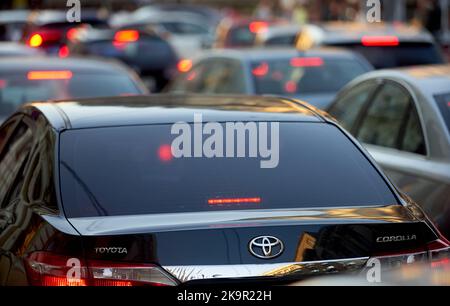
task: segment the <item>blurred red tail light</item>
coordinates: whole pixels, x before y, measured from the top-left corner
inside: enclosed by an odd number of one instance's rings
[[[28,80],[67,80],[72,78],[73,74],[71,71],[67,70],[61,70],[59,71],[29,71],[27,75]]]
[[[180,60],[177,65],[177,68],[179,72],[183,72],[184,73],[190,71],[193,65],[193,64],[192,60],[186,59],[182,59],[184,60]]]
[[[155,265],[149,264],[120,263],[97,261],[89,261],[85,262],[68,256],[57,255],[47,252],[34,252],[25,259],[28,278],[31,285],[42,286],[174,286],[179,284],[174,278],[161,268]],[[79,266],[73,265],[73,262],[78,262]]]
[[[254,21],[249,24],[249,28],[250,32],[254,33],[258,33],[266,31],[268,27],[268,23],[263,21]]]
[[[135,42],[139,40],[140,35],[138,31],[134,30],[122,30],[117,32],[116,32],[114,36],[114,41],[120,43],[126,43]]]
[[[318,57],[307,57],[303,58],[299,57],[294,57],[296,58],[292,58],[290,61],[291,66],[296,67],[319,67],[324,65],[324,62],[322,58]]]
[[[36,48],[41,46],[45,43],[50,42],[58,42],[62,39],[64,34],[63,30],[57,29],[42,29],[37,32],[33,33],[29,35],[28,44],[31,47]]]
[[[372,47],[380,47],[380,46],[384,47],[389,46],[398,46],[399,44],[399,38],[396,36],[363,36],[361,40],[361,42],[363,46]]]
[[[67,45],[65,45],[61,47],[58,52],[58,56],[61,58],[66,58],[70,55],[70,51]]]

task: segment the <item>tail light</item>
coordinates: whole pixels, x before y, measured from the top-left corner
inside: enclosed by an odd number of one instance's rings
[[[28,40],[28,45],[33,48],[36,48],[41,46],[43,42],[43,38],[42,35],[36,33],[36,34],[31,35],[29,41]]]
[[[44,43],[53,42],[53,43],[58,42],[63,38],[63,31],[59,29],[42,29],[37,32],[33,33],[29,36],[28,43],[29,46],[35,48],[42,46]]]
[[[66,58],[70,55],[70,51],[68,46],[67,45],[63,45],[59,50],[58,52],[58,56],[61,58]]]
[[[193,64],[192,60],[188,59],[182,59],[184,60],[180,60],[177,65],[178,71],[184,73],[190,71],[193,65]]]
[[[263,21],[254,21],[249,24],[249,29],[251,33],[260,33],[266,31],[268,27],[268,23]]]
[[[399,38],[396,36],[363,36],[361,40],[361,42],[363,46],[372,47],[379,47],[398,46],[399,44]]]
[[[126,43],[135,42],[139,40],[140,35],[138,31],[134,30],[122,30],[117,32],[116,32],[114,36],[114,41],[121,43]]]
[[[58,255],[47,252],[34,252],[25,259],[25,264],[29,281],[32,285],[41,286],[175,286],[179,283],[169,274],[157,265],[146,264],[123,263],[96,261],[87,261],[87,263],[71,257]],[[76,261],[78,264],[73,265]]]
[[[72,79],[73,75],[72,71],[66,70],[60,70],[56,71],[29,71],[27,74],[27,79],[30,80],[67,80]]]

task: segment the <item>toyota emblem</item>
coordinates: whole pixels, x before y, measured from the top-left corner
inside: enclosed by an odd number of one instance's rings
[[[278,256],[283,252],[284,248],[283,242],[279,239],[275,237],[271,236],[259,236],[252,239],[249,243],[249,249],[250,253],[256,257],[263,259],[269,259],[274,258]]]

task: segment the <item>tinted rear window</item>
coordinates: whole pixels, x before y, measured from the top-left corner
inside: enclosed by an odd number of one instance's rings
[[[278,59],[255,61],[252,64],[252,73],[254,79],[256,94],[269,94],[290,95],[303,94],[326,93],[334,93],[338,91],[350,81],[356,77],[368,71],[370,69],[354,59],[346,59],[338,58],[334,59],[317,57],[290,57]]]
[[[62,195],[66,214],[70,217],[80,217],[106,215],[121,215],[251,209],[271,209],[396,204],[396,200],[386,183],[365,157],[342,132],[332,125],[317,123],[279,123],[279,165],[270,169],[261,169],[259,158],[176,158],[168,159],[166,154],[161,155],[161,148],[167,147],[176,136],[170,134],[171,125],[160,125],[116,127],[64,131],[61,136],[60,167]],[[260,203],[214,205],[208,204],[209,200],[218,198],[260,198]]]
[[[426,43],[400,43],[400,46],[376,47],[366,47],[360,44],[332,44],[332,46],[348,48],[362,55],[377,69],[396,67],[421,65],[436,64],[441,64],[445,62],[439,50],[434,44]]]
[[[17,109],[22,104],[32,101],[42,101],[59,99],[82,98],[108,96],[114,96],[124,94],[138,94],[142,93],[127,75],[113,74],[82,74],[65,70],[55,72],[55,77],[61,77],[61,72],[63,77],[68,79],[45,79],[51,76],[52,72],[46,71],[31,71],[37,79],[30,79],[29,72],[25,72],[20,74],[0,74],[0,115],[5,116],[9,115]]]
[[[450,93],[446,93],[448,94],[439,95],[435,96],[436,103],[437,103],[443,118],[446,124],[449,131],[450,133]]]

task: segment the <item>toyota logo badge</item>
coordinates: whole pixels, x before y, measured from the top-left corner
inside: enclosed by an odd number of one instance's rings
[[[249,243],[249,249],[250,253],[256,257],[263,259],[269,259],[274,258],[278,256],[283,252],[284,248],[283,242],[279,239],[275,237],[271,236],[260,236],[252,239]]]

